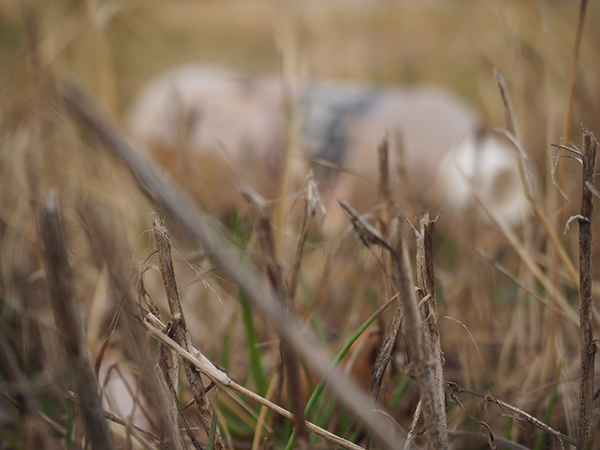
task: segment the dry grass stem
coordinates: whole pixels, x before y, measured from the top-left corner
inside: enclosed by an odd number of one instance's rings
[[[406,331],[411,359],[414,365],[419,392],[421,398],[429,445],[438,449],[448,448],[441,350],[439,346],[439,337],[434,293],[432,247],[433,225],[436,221],[430,221],[428,212],[419,216],[417,235],[419,282],[423,293],[424,313],[421,315],[413,287],[408,252],[405,242],[401,215],[393,219],[390,228],[390,242],[386,241],[377,230],[368,223],[343,201],[338,201],[349,217],[357,233],[365,245],[374,244],[390,251],[400,301],[389,330],[378,353],[371,375],[372,405],[376,404],[386,368],[390,360],[402,321],[402,316],[406,316]],[[426,327],[421,328],[422,318]]]
[[[439,217],[433,220],[429,220],[429,211],[424,211],[417,218],[416,226],[414,230],[417,238],[417,250],[416,254],[417,266],[417,281],[421,300],[420,301],[421,317],[423,321],[423,330],[424,344],[427,357],[427,364],[433,366],[435,382],[434,391],[430,392],[431,398],[427,400],[432,403],[429,409],[435,413],[434,420],[437,424],[439,436],[437,445],[447,446],[447,423],[445,407],[445,399],[443,365],[444,359],[440,344],[440,339],[438,327],[437,304],[435,293],[435,287],[433,257],[433,237],[435,223]]]
[[[415,376],[422,405],[423,416],[427,433],[427,440],[430,448],[441,449],[448,449],[447,426],[445,420],[441,423],[441,417],[445,415],[445,405],[442,401],[441,410],[438,401],[440,395],[436,379],[437,375],[435,367],[435,362],[424,345],[422,322],[412,280],[408,250],[405,242],[401,217],[399,216],[392,221],[391,228],[392,263],[399,293],[399,298],[402,308],[409,351],[414,368]]]
[[[387,215],[392,213],[393,205],[390,182],[389,141],[387,134],[381,141],[378,147],[379,173],[380,177],[379,182],[379,193],[383,205],[385,205],[384,212],[385,210]],[[389,217],[383,217],[383,223],[388,223]]]
[[[416,434],[417,425],[422,413],[422,402],[420,399],[416,407],[411,423],[407,431],[407,438],[404,446],[404,450],[410,450],[412,440],[415,438]]]
[[[573,445],[576,445],[576,441],[549,426],[535,417],[527,413],[521,409],[496,398],[466,389],[462,388],[455,383],[446,381],[446,384],[450,386],[451,390],[450,395],[456,398],[463,393],[483,399],[489,403],[493,403],[504,409],[517,413],[521,418],[539,429],[543,430],[560,440],[564,440]]]
[[[182,347],[188,349],[190,348],[189,337],[183,312],[180,301],[171,255],[171,246],[168,239],[167,230],[163,220],[158,214],[152,213],[152,221],[160,265],[160,269],[164,284],[171,314],[171,320],[167,326],[167,330]],[[205,392],[204,386],[199,372],[189,362],[184,360],[183,365],[198,411],[207,435],[210,435],[211,425],[214,413]],[[219,427],[216,427],[214,441],[214,447],[218,449],[224,449],[225,445]],[[166,354],[161,352],[163,356],[161,359],[165,378],[169,380],[169,371],[166,365]],[[173,367],[176,365],[177,357],[172,356]],[[191,441],[195,440],[193,433],[188,431]]]
[[[93,449],[113,449],[113,443],[101,404],[97,381],[89,361],[87,347],[72,283],[72,275],[69,259],[66,238],[56,191],[54,191],[47,200],[42,203],[38,210],[38,231],[54,315],[59,335],[72,371],[75,390],[82,401],[82,408],[86,437]]]
[[[371,245],[378,245],[392,252],[393,251],[389,243],[386,241],[378,230],[366,221],[364,217],[360,215],[346,202],[338,199],[338,202],[349,218],[358,237],[368,248]]]
[[[508,132],[515,136],[516,140],[520,142],[520,135],[512,104],[506,88],[506,82],[504,77],[500,71],[494,68],[494,74],[497,84],[498,85],[503,103],[503,110],[506,124]]]
[[[371,374],[371,383],[370,388],[372,391],[372,408],[375,408],[376,406],[384,375],[392,355],[393,349],[395,345],[402,322],[403,316],[402,311],[402,307],[399,305],[396,310],[390,328],[378,353]]]
[[[593,336],[593,298],[592,294],[593,282],[592,264],[593,248],[592,228],[593,220],[593,201],[594,193],[587,185],[593,185],[598,143],[594,135],[582,125],[582,190],[581,207],[579,217],[579,255],[580,280],[579,303],[580,331],[581,377],[579,401],[579,428],[577,450],[583,450],[587,448],[592,418],[592,409],[596,345]]]
[[[600,196],[593,159],[597,157],[594,122],[600,115],[600,27],[600,7],[588,0],[558,1],[448,2],[422,2],[416,9],[407,2],[285,2],[275,9],[269,0],[234,2],[128,2],[24,0],[0,3],[0,172],[5,178],[0,203],[0,450],[73,448],[220,449],[482,449],[600,449],[600,362],[595,358],[600,336],[600,252],[593,248],[594,204]],[[68,243],[55,239],[41,221],[61,220]]]
[[[296,293],[300,270],[301,262],[305,244],[308,234],[310,220],[315,216],[318,205],[324,214],[324,210],[313,175],[312,170],[307,177],[307,181],[305,191],[305,206],[295,251],[294,258],[288,280],[288,296],[291,308],[293,309],[295,302]]]

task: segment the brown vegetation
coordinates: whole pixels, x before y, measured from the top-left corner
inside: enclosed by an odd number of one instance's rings
[[[598,30],[591,25],[600,17],[598,4],[540,1],[478,2],[327,2],[277,3],[265,0],[136,4],[101,2],[30,1],[0,4],[0,167],[4,182],[0,202],[0,448],[60,448],[122,448],[284,448],[287,444],[305,448],[589,448],[600,446],[598,364],[594,358],[600,322],[596,304],[599,260],[592,247],[595,155],[600,105]],[[324,241],[319,235],[321,214],[313,178],[290,162],[298,144],[293,104],[295,81],[305,76],[403,84],[432,81],[450,88],[472,103],[514,146],[530,214],[520,228],[508,227],[474,188],[479,207],[456,218],[435,210],[419,215],[419,199],[393,183],[391,145],[373,149],[373,162],[379,161],[378,198],[366,215],[358,215],[352,203],[339,202],[352,230]],[[218,212],[201,210],[186,191],[123,132],[123,113],[143,82],[171,66],[198,60],[250,72],[279,73],[289,90],[283,169],[277,199],[268,203],[247,188],[243,195],[248,201],[231,223],[221,224]],[[539,180],[531,180],[528,163],[537,169]],[[579,240],[569,225],[579,224]]]

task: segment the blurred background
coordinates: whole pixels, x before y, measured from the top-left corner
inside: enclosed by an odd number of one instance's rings
[[[559,244],[577,268],[577,226],[563,236],[565,220],[579,211],[580,164],[564,159],[555,174],[566,200],[552,182],[551,167],[562,137],[580,146],[580,122],[594,132],[600,131],[600,18],[598,2],[587,5],[578,58],[573,69],[581,3],[574,0],[470,1],[466,0],[382,1],[275,1],[253,0],[198,1],[2,0],[0,4],[0,169],[3,182],[0,197],[0,328],[28,375],[47,416],[64,428],[70,406],[61,394],[69,380],[58,362],[60,352],[44,283],[36,231],[35,206],[53,188],[59,188],[69,240],[75,286],[93,359],[96,355],[121,297],[134,297],[139,268],[154,245],[149,217],[155,206],[142,195],[128,174],[69,120],[56,88],[65,79],[76,79],[109,111],[117,125],[124,129],[128,109],[146,82],[175,66],[191,63],[215,64],[248,74],[328,80],[357,81],[377,86],[433,83],[448,87],[481,114],[489,127],[506,127],[502,101],[492,69],[500,70],[506,80],[523,146],[536,175],[536,200],[561,241],[553,243],[535,215],[515,232],[522,247],[576,312],[577,290],[564,262],[556,255]],[[538,300],[550,301],[551,295],[500,230],[484,219],[475,217],[448,224],[442,215],[436,246],[436,269],[442,349],[446,354],[445,378],[515,405],[573,438],[576,434],[579,375],[578,332],[574,325]],[[246,341],[235,289],[214,276],[214,267],[197,255],[196,245],[183,239],[178,242],[176,268],[193,341],[212,359],[252,387]],[[371,251],[353,242],[353,265],[341,266],[324,288],[322,278],[331,250],[315,240],[307,251],[308,268],[304,270],[298,309],[302,315],[317,291],[321,297],[310,324],[323,332],[325,345],[336,348],[387,298],[384,277]],[[489,405],[487,419],[494,432],[531,448],[554,448],[554,441],[531,425],[506,417],[507,412]],[[415,407],[415,386],[400,392],[401,369],[388,381],[385,406],[405,430]],[[137,355],[120,326],[110,340],[110,363],[137,377],[143,355]],[[6,441],[0,448],[27,448],[19,418],[8,401],[0,400],[0,433]],[[257,419],[237,410],[221,396],[222,410],[238,448],[246,447]],[[449,410],[449,428],[483,433],[477,421],[452,404]],[[263,344],[265,372],[274,364],[274,353],[267,350],[271,336],[267,326],[255,318]],[[147,273],[149,291],[164,305],[157,270]],[[473,249],[482,249],[513,275],[509,279]],[[289,266],[294,241],[284,239],[279,255]],[[218,227],[232,243],[240,236],[226,226]],[[600,444],[596,415],[592,448]],[[62,447],[66,438],[54,429],[54,441]],[[378,325],[386,333],[392,311]],[[478,416],[477,398],[470,405],[473,416]],[[249,236],[245,255],[252,255],[252,240]],[[515,278],[531,290],[519,289]]]

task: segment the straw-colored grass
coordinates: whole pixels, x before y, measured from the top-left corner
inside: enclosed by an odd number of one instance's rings
[[[598,307],[594,303],[599,260],[593,246],[594,164],[585,159],[596,141],[580,124],[598,133],[600,45],[597,3],[536,1],[478,2],[280,2],[260,0],[225,2],[37,2],[33,0],[0,5],[0,243],[0,448],[79,448],[88,440],[90,447],[145,448],[315,448],[491,448],[598,448],[599,440],[598,367],[592,355],[599,335]],[[475,190],[473,196],[480,205],[460,218],[442,211],[432,238],[427,216],[412,217],[423,205],[387,178],[386,144],[372,154],[381,158],[380,199],[366,222],[347,205],[351,231],[325,242],[319,235],[320,212],[314,181],[288,158],[278,199],[265,201],[248,190],[235,218],[221,218],[201,209],[164,170],[143,162],[122,134],[126,109],[145,81],[171,66],[192,61],[216,63],[248,72],[279,73],[290,87],[299,78],[348,79],[377,84],[437,83],[449,87],[479,109],[490,127],[501,128],[514,144],[531,210],[528,221],[516,230],[504,225]],[[288,105],[287,155],[300,148],[292,95]],[[47,253],[58,238],[49,234],[48,224],[63,223],[67,252]],[[396,204],[411,224],[399,225]]]

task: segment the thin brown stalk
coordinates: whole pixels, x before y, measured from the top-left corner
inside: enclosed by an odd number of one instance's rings
[[[516,137],[516,139],[520,141],[520,133],[519,133],[513,107],[507,92],[506,86],[505,79],[501,72],[494,67],[494,75],[499,88],[503,103],[503,109],[507,130]]]
[[[177,342],[184,348],[189,348],[189,340],[184,313],[182,309],[172,261],[170,245],[165,224],[158,214],[153,213],[152,218],[154,233],[157,246],[161,273],[165,287],[168,303],[172,318],[168,328]],[[206,395],[203,383],[199,371],[188,362],[184,360],[183,366],[194,398],[196,407],[198,411],[207,435],[209,435],[214,412]],[[218,425],[215,432],[214,449],[224,449],[225,445]],[[178,359],[174,356],[173,363]]]
[[[111,63],[112,59],[110,54],[109,45],[106,38],[105,28],[105,20],[98,18],[102,13],[96,0],[85,0],[87,28],[90,34],[90,41],[91,45],[89,59],[93,65],[94,80],[98,95],[106,106],[112,111],[118,111],[118,100],[115,75]]]
[[[338,200],[338,202],[347,215],[355,231],[358,238],[368,247],[372,245],[376,245],[393,252],[393,249],[387,241],[378,230],[365,220],[365,218],[357,213],[352,207],[342,200]]]
[[[400,216],[392,221],[391,244],[394,251],[392,256],[394,269],[400,294],[399,298],[402,305],[402,309],[405,316],[405,328],[410,354],[414,367],[415,376],[422,405],[423,416],[427,433],[427,440],[430,448],[439,449],[448,449],[447,426],[444,420],[442,424],[442,415],[445,416],[443,403],[441,411],[437,400],[438,392],[435,369],[431,363],[431,358],[424,346],[422,322],[417,300],[413,286],[408,250],[404,241]]]
[[[580,213],[578,217],[579,227],[579,246],[580,286],[579,297],[580,331],[581,371],[579,415],[579,428],[577,450],[586,450],[591,425],[594,378],[594,368],[596,348],[593,337],[593,304],[592,287],[593,283],[592,264],[593,243],[592,234],[593,212],[593,191],[588,185],[593,186],[597,147],[598,143],[594,135],[582,125],[582,196]]]
[[[97,381],[88,358],[84,334],[72,283],[72,274],[68,254],[66,236],[59,206],[57,193],[53,192],[48,199],[41,204],[38,210],[38,232],[54,316],[61,341],[71,368],[75,390],[82,400],[82,410],[86,435],[92,449],[112,449],[113,444],[101,404]]]
[[[276,253],[271,223],[267,210],[265,200],[256,193],[245,190],[242,194],[256,215],[258,239],[270,283],[277,299],[283,300],[288,299],[283,309],[285,316],[289,317],[292,302],[285,289],[281,268]],[[300,362],[297,354],[287,341],[282,339],[280,343],[280,352],[287,389],[292,412],[294,416],[294,429],[298,448],[308,448],[308,433],[306,429],[304,417],[304,409],[307,404],[301,389],[300,370]]]
[[[428,360],[427,364],[433,366],[435,382],[434,390],[431,394],[431,410],[435,415],[434,419],[437,424],[437,430],[440,434],[438,444],[448,446],[443,367],[444,360],[440,345],[440,339],[438,327],[437,306],[435,295],[434,267],[433,262],[433,240],[434,228],[437,217],[433,220],[429,220],[429,212],[425,211],[418,216],[415,231],[417,242],[417,251],[416,255],[417,265],[417,281],[419,289],[421,312],[421,317],[423,321],[423,329],[424,345]]]
[[[305,197],[305,207],[299,234],[294,255],[294,259],[288,281],[288,298],[292,309],[295,302],[295,298],[304,246],[308,235],[310,220],[316,215],[317,205],[323,209],[315,180],[311,171],[307,177],[307,181]]]
[[[388,213],[390,213],[393,207],[390,184],[389,157],[389,140],[386,134],[378,146],[379,173],[380,177],[379,182],[379,194],[383,203],[386,207],[384,210]],[[387,223],[388,219],[386,216],[383,223]]]
[[[577,443],[573,439],[554,429],[535,417],[527,413],[521,409],[499,399],[470,390],[461,388],[458,384],[446,381],[451,390],[450,394],[457,397],[463,393],[484,399],[485,401],[496,404],[503,409],[509,410],[519,415],[523,419],[532,425],[540,429],[545,431],[560,440],[564,440],[572,444]]]
[[[377,355],[371,374],[371,384],[370,388],[372,391],[372,408],[375,408],[383,380],[384,374],[391,358],[392,354],[402,322],[403,315],[402,312],[402,307],[399,305],[396,310],[389,330]]]
[[[536,216],[539,220],[547,234],[550,241],[557,251],[557,255],[565,267],[570,280],[578,290],[579,282],[576,270],[571,260],[559,238],[556,230],[548,216],[542,210],[538,201],[533,193],[531,180],[528,175],[524,160],[524,151],[521,143],[515,136],[508,132],[504,133],[507,137],[515,146],[519,152],[518,159],[520,175],[525,196],[532,207]]]
[[[269,296],[265,295],[268,289],[251,267],[243,267],[229,244],[222,242],[216,233],[208,233],[206,227],[210,221],[199,207],[186,192],[179,188],[165,176],[157,176],[161,172],[148,156],[136,152],[124,137],[111,123],[111,121],[79,88],[72,84],[64,84],[61,91],[61,97],[73,119],[85,129],[126,167],[144,192],[161,204],[167,213],[180,223],[182,231],[191,238],[202,244],[207,256],[223,271],[224,276],[244,290],[252,306],[258,309],[285,339],[328,381],[331,389],[350,410],[364,421],[366,425],[390,447],[398,446],[405,439],[395,430],[391,430],[370,414],[363,401],[363,392],[353,381],[342,376],[339,370],[329,371],[330,361],[317,343],[313,333],[300,330],[296,324],[285,317],[280,303],[268,301]]]
[[[421,411],[422,403],[419,399],[413,418],[409,427],[407,431],[407,439],[404,446],[404,450],[410,450],[412,440],[415,438],[416,432],[416,428],[419,420],[421,416]]]
[[[413,217],[413,212],[418,211],[420,207],[415,200],[410,186],[406,159],[405,150],[403,143],[403,135],[397,128],[394,132],[394,154],[396,165],[394,169],[397,179],[397,184],[394,188],[399,192],[398,199],[402,209],[405,213],[405,217]]]

